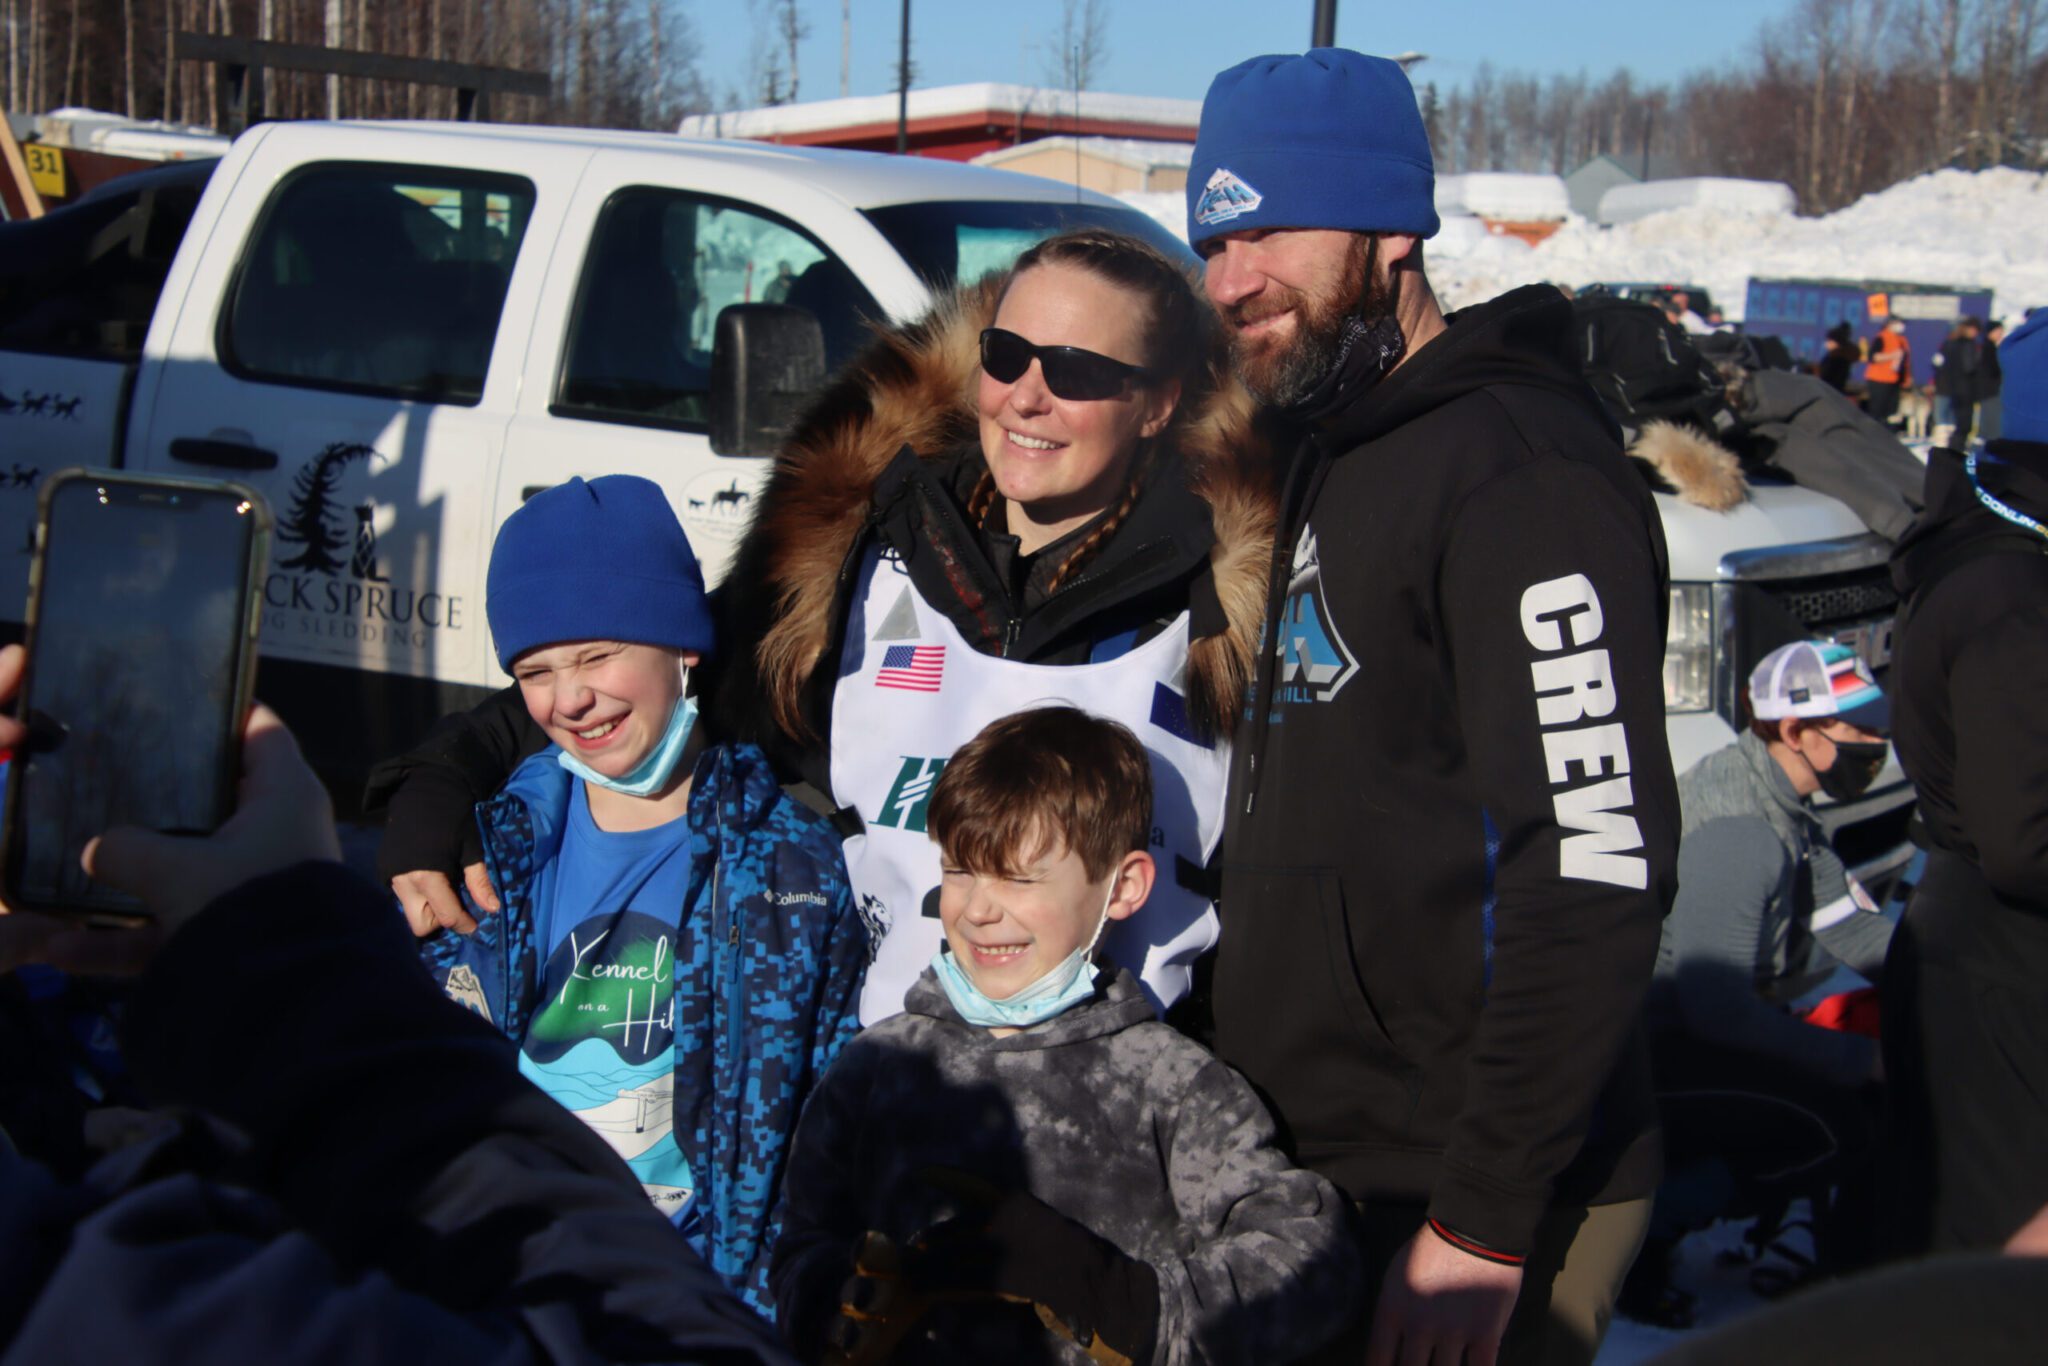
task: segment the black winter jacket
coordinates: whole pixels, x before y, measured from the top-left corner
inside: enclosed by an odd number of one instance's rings
[[[1428,1202],[1430,1216],[1487,1248],[1523,1254],[1546,1206],[1646,1196],[1656,1184],[1655,1126],[1639,1017],[1673,884],[1679,813],[1663,727],[1661,672],[1669,568],[1654,503],[1569,350],[1570,307],[1552,288],[1531,286],[1468,311],[1376,386],[1342,391],[1299,452],[1286,491],[1268,621],[1277,624],[1238,743],[1223,869],[1223,930],[1214,980],[1217,1050],[1269,1098],[1299,1159],[1360,1199]]]
[[[1945,339],[1937,354],[1933,384],[1936,394],[1972,403],[1978,397],[1980,356],[1983,349],[1977,341],[1967,336],[1957,336]]]
[[[1987,342],[1981,347],[1980,360],[1973,397],[1978,401],[2000,398],[2002,394],[2002,363],[1999,356],[1999,348]]]
[[[1894,745],[1918,792],[1920,816],[1931,848],[1955,856],[1981,879],[1970,900],[2033,923],[2031,929],[2015,927],[2035,948],[2029,974],[2048,969],[2048,725],[2042,720],[2048,692],[2048,538],[1999,517],[1979,500],[1958,452],[1937,449],[1930,454],[1926,512],[1893,552],[1892,577],[1904,601],[1896,626],[1891,681]],[[1994,441],[1979,461],[1985,488],[2020,513],[2048,525],[2048,444]],[[1973,960],[2002,972],[2018,971],[2010,943],[1978,937],[1967,951]],[[1989,920],[1976,926],[1985,936],[1999,933]]]
[[[787,1362],[773,1335],[686,1246],[605,1142],[518,1074],[516,1053],[492,1028],[438,992],[384,895],[334,864],[305,864],[231,892],[179,933],[140,982],[127,1019],[125,1045],[137,1079],[166,1111],[167,1133],[109,1156],[76,1186],[0,1147],[0,1363],[72,1360],[218,1362],[433,1360],[444,1364],[643,1361]]]

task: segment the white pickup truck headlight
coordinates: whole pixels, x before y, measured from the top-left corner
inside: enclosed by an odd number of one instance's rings
[[[1667,643],[1663,666],[1664,697],[1667,713],[1705,712],[1712,708],[1713,696],[1715,639],[1712,584],[1682,583],[1671,585]]]

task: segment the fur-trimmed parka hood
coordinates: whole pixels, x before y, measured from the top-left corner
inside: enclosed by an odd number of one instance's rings
[[[929,466],[979,446],[974,398],[980,332],[992,322],[1007,277],[995,276],[944,297],[920,320],[884,331],[837,376],[795,426],[755,504],[754,519],[727,581],[730,669],[725,694],[788,740],[814,740],[821,686],[814,676],[838,642],[854,553],[875,524],[877,488],[906,447]],[[1219,343],[1203,393],[1188,396],[1160,439],[1177,463],[1156,462],[1162,473],[1172,467],[1207,510],[1210,526],[1205,576],[1214,589],[1207,631],[1198,621],[1187,674],[1191,719],[1212,733],[1228,734],[1249,685],[1260,632],[1277,510],[1278,454],[1286,448],[1248,393],[1231,377]]]

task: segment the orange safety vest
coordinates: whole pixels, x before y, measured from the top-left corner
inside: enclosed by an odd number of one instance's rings
[[[1867,365],[1865,377],[1866,382],[1898,385],[1910,382],[1910,348],[1905,335],[1882,332],[1875,340],[1876,351]]]

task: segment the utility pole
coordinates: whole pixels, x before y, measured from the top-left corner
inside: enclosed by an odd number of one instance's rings
[[[324,34],[326,46],[331,50],[341,48],[343,44],[343,11],[342,0],[325,0],[324,13]],[[341,118],[340,81],[339,75],[329,74],[325,82],[326,116],[330,121]]]
[[[1336,42],[1336,22],[1337,0],[1315,0],[1311,45],[1315,47],[1334,47]]]
[[[899,99],[896,150],[899,156],[908,152],[907,124],[907,100],[909,80],[910,24],[911,0],[902,0],[902,6],[899,51]]]
[[[842,31],[840,97],[845,98],[850,95],[851,19],[851,0],[842,0]]]

